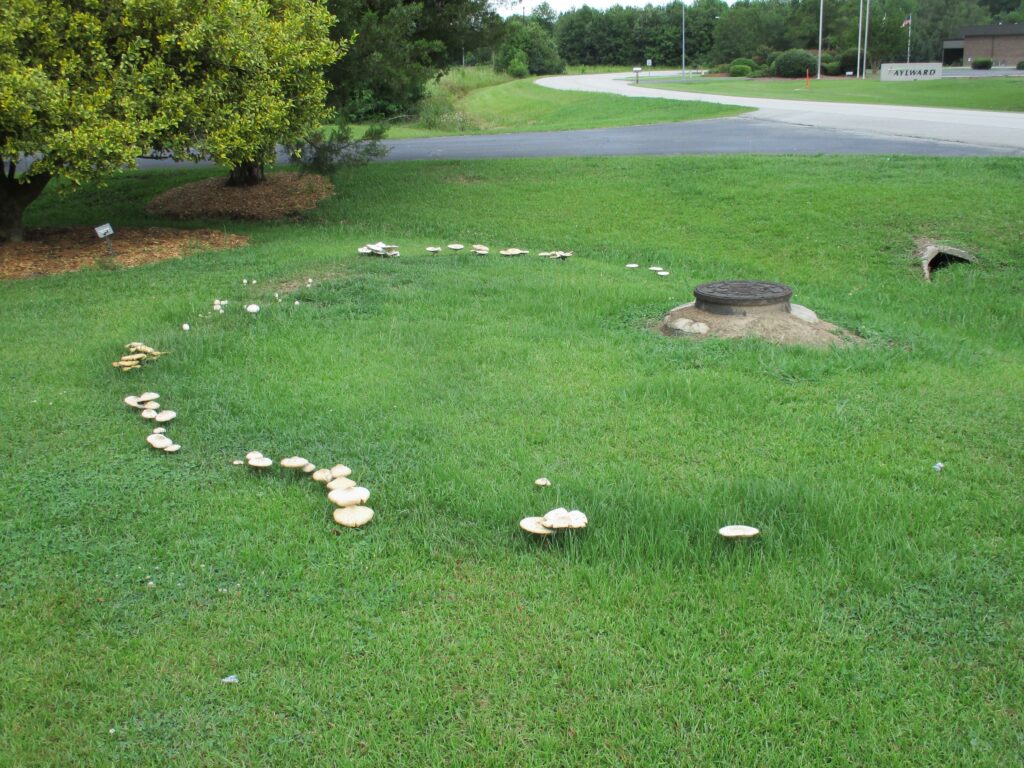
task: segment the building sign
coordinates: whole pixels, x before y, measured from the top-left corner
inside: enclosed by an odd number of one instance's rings
[[[932,63],[915,63],[903,64],[889,63],[881,65],[880,76],[881,81],[905,81],[942,79],[942,65],[940,61]]]

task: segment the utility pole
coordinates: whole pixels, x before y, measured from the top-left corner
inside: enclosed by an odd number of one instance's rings
[[[857,58],[855,68],[855,78],[860,78],[861,74],[861,47],[863,36],[863,26],[864,0],[860,0],[859,5],[858,27],[857,40]]]
[[[681,8],[681,42],[682,62],[681,60],[682,68],[682,77],[685,81],[686,73],[685,29],[685,5],[681,0],[680,4]]]
[[[868,54],[869,25],[870,19],[870,4],[871,0],[867,0],[865,19],[864,38],[863,61],[863,65],[861,78],[866,79],[866,70]]]
[[[823,38],[823,22],[824,0],[820,0],[819,23],[819,34],[817,60],[817,74],[816,79],[821,80],[821,75],[822,42]]]

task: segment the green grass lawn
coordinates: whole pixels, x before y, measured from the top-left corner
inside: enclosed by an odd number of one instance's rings
[[[0,510],[0,754],[5,765],[258,766],[1020,765],[1022,747],[1024,374],[1023,160],[749,156],[375,164],[336,175],[337,195],[301,222],[215,225],[252,236],[249,247],[152,265],[0,283]],[[729,278],[782,280],[795,287],[795,300],[864,336],[865,344],[826,350],[663,338],[649,326],[705,280]],[[164,225],[141,210],[152,194],[210,172],[196,169],[132,174],[66,198],[49,191],[31,210],[30,225]],[[377,517],[367,529],[335,531],[322,487],[279,470],[259,477],[229,462],[253,447],[275,457],[300,453],[323,467],[343,461],[370,490]],[[148,427],[120,399],[150,389],[180,415],[169,427],[182,453],[159,456],[143,443]],[[561,505],[584,510],[592,522],[586,534],[551,544],[526,539],[516,521]],[[926,285],[910,255],[919,234],[975,251],[979,264],[942,270]],[[109,363],[134,339],[170,353],[135,375],[115,372]],[[530,248],[535,254],[515,259],[422,251],[452,241]],[[732,547],[714,533],[726,522],[760,526],[762,538]],[[357,257],[356,246],[379,238],[402,245],[400,259]],[[631,260],[668,267],[669,279],[622,267]],[[564,264],[535,257],[549,247],[576,250]],[[209,313],[214,297],[232,301],[225,316]],[[256,317],[240,311],[247,300],[264,306]]]
[[[410,123],[397,122],[389,126],[388,138],[416,138],[468,134],[566,130],[648,124],[720,117],[740,114],[749,110],[721,105],[660,100],[640,100],[614,95],[560,91],[542,87],[529,80],[514,80],[469,90],[443,102],[434,120],[425,125],[423,119]],[[431,111],[432,105],[429,98],[424,108]]]
[[[812,80],[810,89],[805,88],[804,80],[765,78],[748,79],[720,77],[689,80],[684,84],[677,76],[674,82],[668,78],[641,79],[639,86],[667,90],[680,90],[746,97],[866,103],[1024,112],[1024,77],[964,78],[907,82],[883,82],[873,79],[862,80],[835,78]]]

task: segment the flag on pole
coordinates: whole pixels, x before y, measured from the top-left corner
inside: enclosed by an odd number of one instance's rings
[[[912,25],[912,14],[908,14],[908,15],[901,25],[901,29],[902,28]]]

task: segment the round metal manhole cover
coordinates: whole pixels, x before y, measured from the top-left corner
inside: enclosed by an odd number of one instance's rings
[[[697,286],[694,291],[698,307],[702,305],[714,305],[718,307],[754,307],[788,303],[793,293],[792,288],[783,284],[760,281],[717,281]]]

